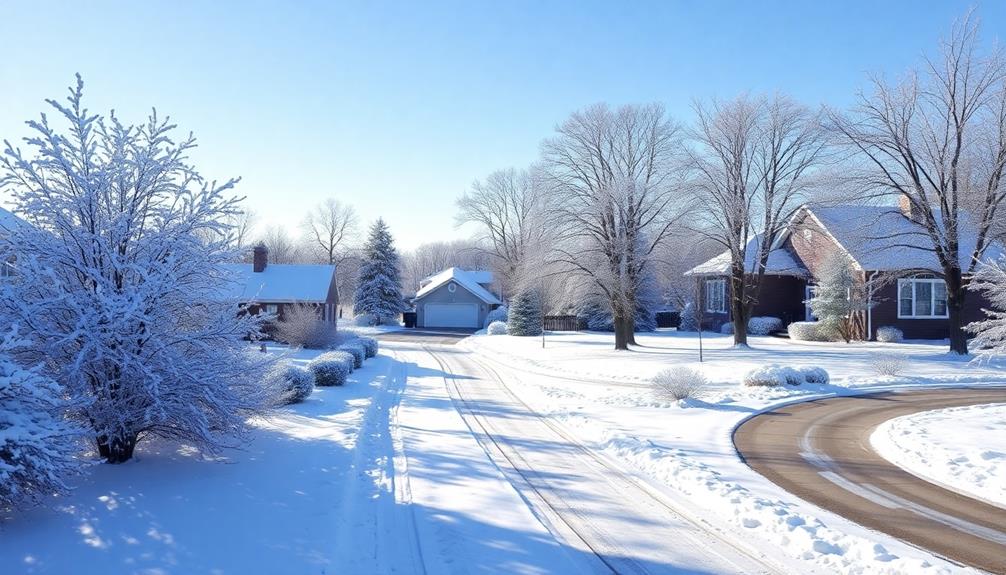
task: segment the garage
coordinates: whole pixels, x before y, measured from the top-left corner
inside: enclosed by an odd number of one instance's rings
[[[424,310],[424,326],[430,327],[473,328],[481,327],[479,323],[479,311],[478,304],[470,303],[426,303]]]

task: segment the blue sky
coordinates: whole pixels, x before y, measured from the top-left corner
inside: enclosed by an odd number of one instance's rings
[[[568,113],[594,103],[664,102],[672,115],[687,123],[693,98],[730,98],[742,92],[785,92],[809,104],[849,105],[871,72],[897,77],[927,52],[972,3],[947,1],[777,2],[666,1],[662,2],[232,2],[7,2],[0,6],[0,40],[7,49],[0,70],[0,138],[17,139],[26,133],[22,122],[44,110],[43,98],[62,97],[75,72],[83,74],[91,110],[115,109],[122,118],[139,121],[152,105],[198,136],[197,164],[206,177],[242,176],[239,191],[262,220],[295,228],[311,205],[329,196],[354,204],[365,221],[384,216],[402,247],[469,234],[454,227],[454,200],[475,179],[501,167],[526,165],[535,159],[539,144]],[[1006,28],[1006,2],[978,4],[986,42]]]

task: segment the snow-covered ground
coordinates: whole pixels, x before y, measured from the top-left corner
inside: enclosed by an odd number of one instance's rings
[[[41,507],[14,513],[0,520],[0,571],[4,573],[346,573],[339,567],[364,555],[373,567],[373,539],[378,530],[375,513],[368,509],[348,510],[350,506],[383,506],[381,482],[387,475],[381,466],[367,459],[375,450],[357,450],[357,443],[374,439],[361,436],[360,430],[374,425],[383,413],[378,398],[396,386],[397,362],[382,354],[355,371],[345,387],[319,388],[306,402],[279,410],[272,418],[255,422],[248,444],[210,458],[182,445],[160,442],[142,442],[135,459],[123,465],[96,465],[76,485],[72,494],[56,501],[51,509]],[[299,352],[292,361],[306,362],[313,353]]]
[[[526,401],[572,430],[584,443],[607,454],[702,517],[746,539],[759,539],[786,557],[806,561],[807,568],[846,573],[931,573],[970,572],[883,534],[874,532],[787,494],[740,462],[730,440],[733,429],[748,417],[783,403],[818,396],[850,394],[866,390],[945,384],[1006,383],[1006,373],[1000,365],[976,365],[947,354],[943,345],[917,343],[895,344],[799,343],[777,338],[751,337],[751,349],[734,349],[730,337],[707,334],[704,340],[705,361],[699,364],[696,334],[660,333],[636,336],[641,346],[631,353],[613,351],[611,334],[579,333],[546,335],[544,350],[540,339],[503,336],[475,336],[461,343],[505,374]],[[816,366],[825,368],[833,376],[830,384],[775,388],[745,388],[739,383],[748,369],[774,363],[793,367]],[[654,396],[645,382],[661,369],[689,367],[704,373],[711,381],[700,397],[680,401]],[[903,375],[878,376],[873,367],[878,356],[896,353],[907,361]]]
[[[969,496],[1006,508],[1006,404],[992,404],[941,409],[909,415],[890,420],[880,425],[871,436],[871,444],[884,457],[913,474]]]
[[[344,331],[351,331],[363,335],[373,335],[403,330],[404,328],[401,324],[369,326],[356,326],[352,318],[343,318],[338,320],[337,325],[338,329]]]

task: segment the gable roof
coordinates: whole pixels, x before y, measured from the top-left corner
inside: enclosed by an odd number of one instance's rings
[[[305,264],[268,264],[262,272],[254,273],[253,264],[227,264],[227,269],[232,275],[233,282],[226,295],[243,302],[296,303],[323,303],[327,301],[337,266],[331,265]]]
[[[808,206],[804,207],[865,271],[922,270],[943,271],[933,250],[932,243],[924,228],[905,216],[898,207],[888,206],[843,205],[839,206]],[[959,252],[961,269],[966,271],[970,266],[970,256],[977,242],[977,232],[963,220],[959,232]],[[1004,254],[1002,246],[992,242],[985,251],[985,259],[995,259]]]
[[[0,231],[7,230],[12,230],[27,224],[25,221],[7,209],[0,208]]]
[[[488,304],[498,304],[502,303],[497,297],[483,287],[477,280],[484,276],[484,272],[470,272],[454,266],[427,278],[428,282],[418,291],[415,297],[417,300],[431,293],[441,286],[453,281],[483,301]]]
[[[766,267],[766,273],[770,275],[786,275],[800,277],[806,277],[810,274],[786,249],[778,247],[770,251]],[[719,255],[689,270],[685,275],[696,276],[717,275],[730,275],[731,255],[728,250]],[[761,240],[760,234],[749,240],[746,250],[745,269],[752,274],[756,267],[756,258]]]

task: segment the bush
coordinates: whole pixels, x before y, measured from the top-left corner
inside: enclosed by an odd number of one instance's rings
[[[354,341],[343,344],[338,347],[338,351],[346,352],[352,355],[354,359],[353,369],[361,368],[366,357],[366,349],[362,346]]]
[[[748,334],[761,336],[766,335],[783,330],[783,321],[779,318],[769,316],[751,317],[748,323]]]
[[[509,306],[507,324],[509,334],[515,336],[537,336],[542,334],[542,310],[540,296],[535,289],[525,289],[514,297]]]
[[[365,313],[354,316],[353,321],[353,325],[361,327],[369,327],[378,325],[378,320],[375,316]]]
[[[344,385],[352,369],[348,364],[345,355],[340,355],[340,352],[331,352],[320,355],[309,363],[307,368],[313,373],[316,386],[339,386]]]
[[[822,368],[816,367],[803,367],[798,369],[799,374],[800,374],[805,382],[809,384],[820,384],[825,385],[830,382],[830,377],[827,371]]]
[[[504,305],[490,311],[487,315],[485,326],[487,328],[493,323],[498,321],[506,323],[508,315],[508,308]]]
[[[746,374],[743,379],[744,386],[759,386],[774,387],[784,385],[798,385],[804,382],[804,376],[795,369],[774,364],[771,364],[753,369]]]
[[[788,329],[788,333],[791,340],[798,341],[831,341],[834,339],[827,328],[823,326],[818,322],[810,322],[802,321],[789,324]]]
[[[298,366],[288,365],[277,365],[267,376],[267,385],[272,385],[279,389],[282,403],[287,404],[300,403],[312,394],[315,386],[315,375],[307,369]]]
[[[353,343],[358,343],[363,346],[366,358],[371,358],[377,355],[379,348],[379,343],[375,338],[369,337],[361,337]]]
[[[300,304],[296,304],[285,309],[282,321],[276,322],[275,339],[293,346],[302,347],[308,349],[326,349],[335,345],[338,335],[335,323],[323,321],[316,308],[312,306]]]
[[[487,331],[488,335],[507,335],[507,323],[503,321],[495,321],[488,325]]]
[[[887,343],[895,343],[902,342],[904,338],[904,334],[900,329],[890,326],[879,327],[876,334],[877,341]]]
[[[908,359],[904,354],[896,353],[885,353],[881,354],[875,354],[872,360],[872,368],[877,375],[895,377],[899,375],[907,369],[908,365]]]
[[[676,401],[684,399],[700,397],[709,381],[701,372],[687,368],[676,368],[662,371],[654,376],[651,382],[653,391],[656,395],[665,399]]]
[[[720,333],[726,335],[734,335],[734,326],[732,322],[726,322],[720,326]]]

